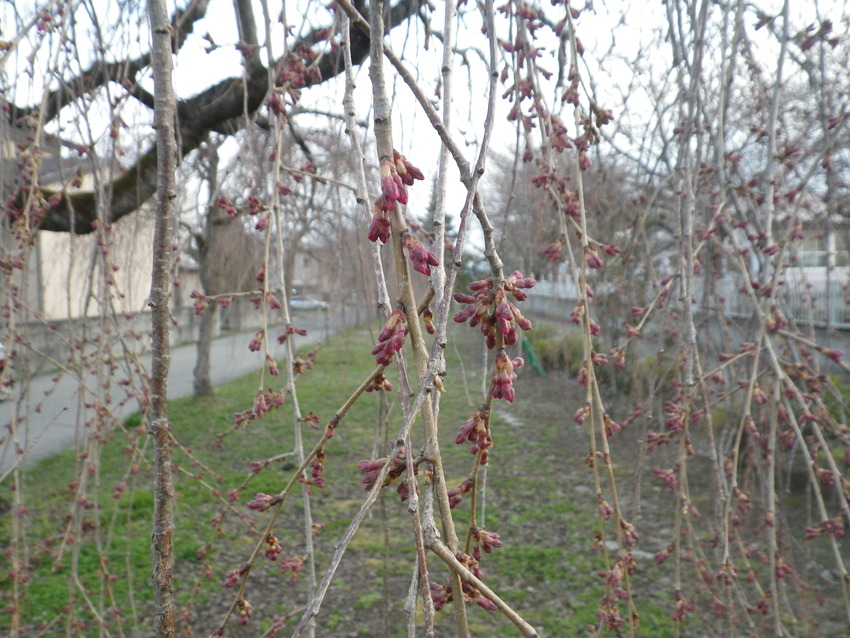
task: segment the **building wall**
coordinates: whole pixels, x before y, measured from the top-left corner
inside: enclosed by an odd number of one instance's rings
[[[149,297],[152,265],[152,242],[154,221],[150,213],[142,211],[122,219],[103,234],[94,233],[82,236],[65,233],[38,232],[38,266],[41,282],[40,291],[42,312],[46,319],[53,320],[95,316],[106,310],[118,313],[135,313],[145,309],[145,300]]]

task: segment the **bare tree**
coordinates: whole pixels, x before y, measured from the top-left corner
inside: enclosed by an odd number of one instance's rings
[[[525,637],[542,633],[522,605],[522,589],[485,575],[490,552],[511,550],[492,529],[488,479],[506,470],[499,439],[503,416],[532,383],[517,350],[546,287],[548,317],[581,346],[578,364],[552,382],[552,408],[539,425],[560,433],[560,468],[529,459],[521,472],[534,483],[557,482],[562,471],[580,476],[585,498],[559,486],[564,512],[582,509],[593,527],[585,544],[567,549],[592,561],[597,597],[587,628],[591,635],[641,635],[646,562],[660,564],[667,634],[813,635],[823,621],[850,625],[845,527],[850,518],[850,484],[839,459],[850,451],[844,379],[850,370],[839,348],[850,315],[834,290],[849,283],[841,240],[846,231],[848,104],[846,24],[817,4],[798,17],[788,1],[776,15],[752,3],[669,0],[650,31],[631,31],[635,16],[568,2],[447,3],[335,1],[328,9],[300,3],[234,2],[236,42],[224,43],[207,18],[208,2],[195,0],[166,20],[159,3],[150,0],[151,53],[139,53],[131,6],[99,9],[84,3],[8,10],[16,31],[0,44],[4,96],[2,330],[16,384],[7,431],[12,461],[2,478],[14,485],[9,516],[9,631],[19,637],[40,629],[29,617],[28,576],[41,556],[69,568],[67,605],[44,628],[80,636],[92,625],[103,635],[144,632],[145,603],[129,595],[134,620],[126,623],[112,567],[119,520],[140,510],[118,504],[129,484],[145,494],[145,466],[152,465],[155,633],[232,635],[237,619],[257,635],[320,635],[333,584],[372,510],[395,489],[407,512],[408,552],[398,558],[409,576],[402,623],[408,635],[476,634],[476,605]],[[194,392],[211,393],[207,359],[215,305],[243,294],[255,303],[259,319],[245,347],[264,356],[253,389],[215,444],[248,425],[291,428],[292,446],[252,460],[239,484],[221,486],[227,451],[192,449],[167,419],[170,297],[180,245],[172,236],[172,200],[192,187],[202,203],[189,229],[203,289],[193,296],[203,319]],[[332,316],[360,292],[382,315],[365,372],[323,424],[305,403],[298,378],[322,363],[301,352],[289,298],[300,276],[298,256],[310,252],[325,267]],[[76,471],[60,532],[40,544],[28,535],[28,509],[42,506],[36,478],[22,467],[38,438],[24,427],[63,379],[75,386]],[[314,489],[321,488],[347,415],[368,391],[380,394],[373,449],[363,451],[359,469],[364,489],[323,561],[317,555]],[[114,275],[135,262],[117,262],[119,225],[144,218],[152,195],[154,229],[138,236],[151,245],[151,374],[140,363],[141,341]],[[204,564],[181,618],[175,615],[174,543],[172,470],[203,487],[210,539],[191,550]],[[65,233],[86,252],[67,250],[73,268],[84,267],[84,313],[57,330],[35,289],[44,233]],[[443,393],[457,378],[444,356],[456,338],[449,322],[472,329],[477,353],[482,391],[463,424],[447,423]],[[242,72],[176,102],[170,91],[169,62],[185,60],[193,47],[234,57]],[[116,436],[129,460],[108,509],[101,480],[101,448]],[[249,600],[282,572],[305,575],[295,604]],[[820,571],[810,568],[813,540],[838,583],[819,600]],[[297,521],[299,555],[286,556],[278,533],[282,520]],[[39,356],[62,373],[46,385],[28,366]],[[132,402],[140,408],[142,431],[129,427],[117,409]],[[484,272],[468,282],[466,254],[481,253]],[[91,555],[99,567],[96,589],[79,576]],[[36,337],[42,326],[62,354],[45,352]],[[471,452],[448,471],[448,448]],[[283,370],[270,343],[276,339],[286,353]],[[804,499],[808,519],[803,523],[792,514]],[[795,472],[805,477],[805,488],[792,495]],[[201,620],[196,596],[211,601]],[[205,598],[218,574],[224,587]],[[95,33],[91,52],[80,31]],[[287,417],[267,426],[270,411]],[[143,128],[154,121],[155,143]]]

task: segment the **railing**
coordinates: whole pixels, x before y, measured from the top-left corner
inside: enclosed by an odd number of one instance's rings
[[[833,272],[834,276],[828,285],[825,279],[811,277],[807,279],[793,272],[786,271],[785,281],[781,286],[776,297],[783,312],[798,324],[850,330],[850,269],[840,267]],[[570,311],[577,298],[576,289],[571,280],[556,282],[540,280],[525,303],[530,310],[544,314],[562,314]],[[753,313],[752,301],[746,292],[742,290],[744,283],[740,277],[728,275],[713,282],[717,293],[711,300],[715,307],[703,310],[718,312],[730,317],[750,317]],[[698,279],[696,298],[699,304],[703,302],[704,281]],[[822,275],[823,269],[818,269],[817,275]]]
[[[850,330],[850,294],[847,273],[836,270],[834,279],[828,282],[824,279],[810,279],[786,273],[785,280],[775,295],[782,312],[799,324]],[[727,316],[744,317],[752,316],[753,311],[752,300],[742,289],[744,282],[739,276],[727,276],[715,282],[718,290],[723,299],[723,311]]]

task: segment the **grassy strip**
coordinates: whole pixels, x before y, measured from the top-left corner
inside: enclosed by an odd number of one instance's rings
[[[545,635],[580,635],[592,623],[602,590],[600,557],[588,550],[597,525],[592,495],[574,489],[589,477],[566,440],[583,436],[566,423],[562,379],[541,380],[524,370],[520,380],[516,406],[500,405],[495,418],[486,510],[486,529],[500,534],[506,546],[482,558],[481,567],[488,583]],[[233,414],[249,408],[258,381],[252,376],[222,386],[214,399],[172,401],[168,410],[176,437],[192,456],[175,449],[175,460],[185,472],[177,479],[176,544],[178,594],[192,636],[207,632],[226,609],[233,592],[222,587],[226,572],[241,565],[265,516],[244,508],[256,492],[277,493],[296,464],[286,458],[269,465],[228,503],[228,490],[238,489],[251,473],[251,463],[292,451],[292,417],[288,404],[228,435],[218,448],[216,434],[232,428]],[[53,539],[33,553],[26,602],[31,623],[79,621],[83,636],[94,630],[95,618],[84,610],[84,593],[95,602],[114,597],[117,616],[103,620],[114,627],[120,617],[143,636],[149,625],[149,524],[152,508],[149,455],[141,457],[120,498],[113,498],[135,448],[121,431],[103,443],[87,498],[98,505],[81,511],[81,539],[68,547],[58,568],[53,557],[61,542],[73,492],[67,486],[75,480],[76,457],[70,452],[58,455],[26,473],[29,500],[38,495],[28,519],[28,539]],[[406,595],[414,551],[406,508],[391,487],[353,545],[319,619],[320,635],[380,635],[397,635],[405,624],[400,609]],[[379,456],[384,456],[401,419],[397,390],[385,396],[367,394],[350,412],[328,445],[324,488],[314,490],[314,515],[319,523],[317,547],[320,568],[364,496],[356,463],[370,457],[376,440],[376,425],[384,417],[388,425],[378,436]],[[304,412],[316,412],[322,426],[373,367],[368,331],[361,329],[338,335],[320,349],[314,369],[299,379],[299,399]],[[442,444],[450,487],[464,480],[472,460],[465,447],[452,443],[458,429],[479,404],[474,395],[481,383],[480,346],[472,330],[458,332],[459,352],[449,349],[447,387],[441,406]],[[270,560],[254,573],[246,595],[254,606],[253,628],[268,629],[272,618],[294,612],[308,600],[303,578],[294,583]],[[283,548],[282,558],[299,556],[302,549],[299,499],[293,499],[275,532]],[[670,629],[666,603],[647,596],[639,602],[643,629],[662,636]],[[513,635],[514,629],[498,615],[473,607],[470,612],[474,635]],[[432,567],[433,582],[444,582],[446,574],[436,559]],[[540,410],[546,393],[560,392],[549,410]],[[455,510],[460,526],[468,516],[468,500]],[[70,565],[76,560],[81,588],[72,583]],[[305,428],[307,446],[321,434]],[[458,375],[460,357],[465,362],[466,384]],[[441,624],[451,624],[449,610],[441,613]],[[140,423],[137,416],[126,424],[129,431]],[[1,535],[10,537],[6,519]],[[209,522],[225,511],[222,521]]]

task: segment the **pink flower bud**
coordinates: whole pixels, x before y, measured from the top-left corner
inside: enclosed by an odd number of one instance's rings
[[[263,493],[256,493],[253,501],[247,503],[246,508],[259,511],[266,511],[277,502],[277,498],[273,496]]]
[[[490,394],[494,398],[503,398],[512,403],[514,399],[513,383],[518,376],[513,372],[513,364],[508,358],[504,350],[505,349],[501,349],[495,361],[493,378],[491,384]]]
[[[396,151],[394,151],[394,163],[398,174],[405,185],[412,186],[415,180],[424,180],[424,176],[422,172],[414,166],[402,155]]]
[[[406,204],[408,200],[404,184],[397,172],[395,164],[390,160],[381,160],[380,173],[382,196],[383,202],[387,210],[392,210],[396,201]]]
[[[368,239],[372,242],[380,240],[382,244],[387,244],[389,240],[391,232],[391,222],[384,211],[379,210],[374,213],[370,223],[368,234]]]
[[[250,342],[248,347],[250,351],[255,352],[260,350],[261,346],[264,336],[264,330],[260,330],[255,333],[253,338]]]
[[[603,267],[604,265],[596,250],[588,246],[585,249],[585,255],[586,261],[588,268],[594,269],[598,269]]]
[[[438,266],[439,262],[434,254],[428,250],[419,240],[409,233],[405,233],[402,240],[404,248],[416,271],[421,273],[427,276],[431,276],[431,266]]]

